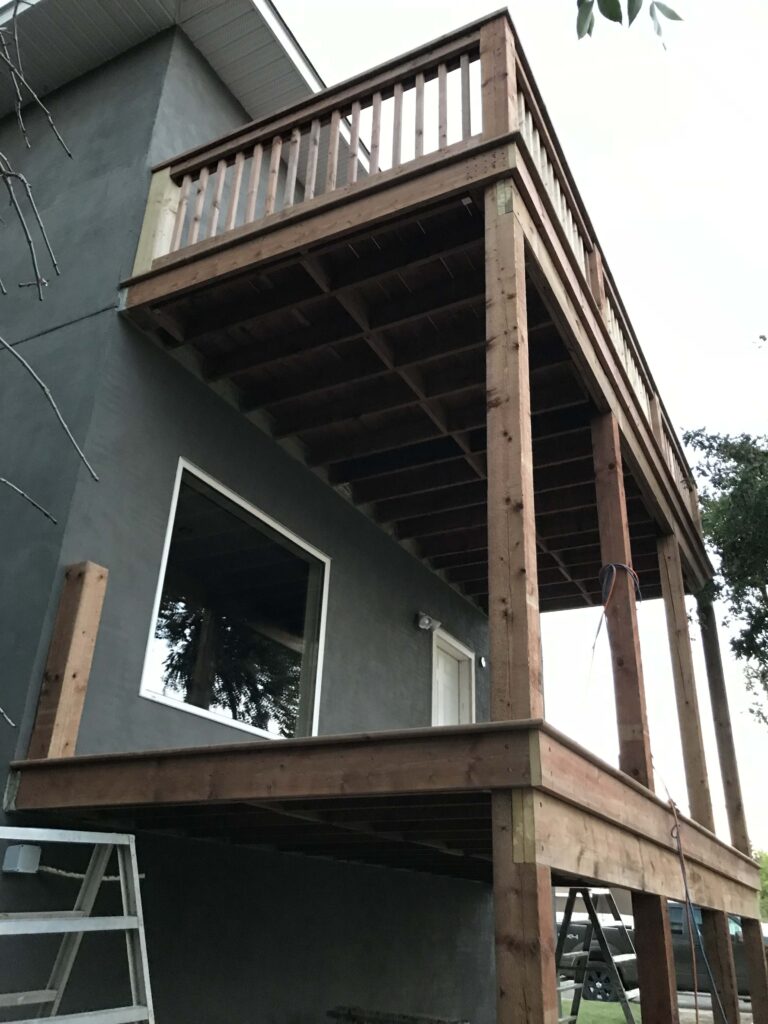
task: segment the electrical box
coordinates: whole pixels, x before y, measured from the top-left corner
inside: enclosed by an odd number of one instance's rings
[[[7,847],[5,851],[2,868],[3,873],[14,874],[33,874],[37,873],[40,861],[41,851],[40,846],[23,844],[25,845],[15,845]]]

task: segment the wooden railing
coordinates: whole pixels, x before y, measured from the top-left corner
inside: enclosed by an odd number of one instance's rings
[[[172,227],[164,251],[154,252],[154,257],[170,254],[328,194],[351,188],[363,181],[457,148],[467,148],[481,134],[479,32],[475,32],[364,77],[362,81],[334,88],[280,116],[247,129],[237,137],[170,163],[166,171],[179,191]]]
[[[386,64],[155,169],[134,271],[135,275],[218,244],[273,218],[312,208],[427,165],[465,154],[494,140],[519,138],[584,292],[592,295],[602,316],[604,330],[636,402],[637,410],[651,428],[677,487],[690,511],[693,483],[682,449],[667,419],[653,410],[658,402],[655,386],[609,275],[603,275],[600,249],[526,62],[505,15],[496,15]],[[508,69],[513,68],[515,88],[507,111]],[[599,281],[590,268],[600,265]]]

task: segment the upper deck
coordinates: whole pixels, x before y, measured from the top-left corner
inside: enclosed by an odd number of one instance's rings
[[[507,15],[503,12],[478,22],[155,169],[133,275],[126,283],[125,312],[279,439],[296,441],[303,457],[477,603],[487,608],[486,534],[486,439],[484,195],[487,186],[506,181],[525,232],[540,598],[542,611],[599,602],[597,520],[589,425],[594,412],[613,411],[622,435],[633,559],[647,597],[660,594],[656,537],[675,532],[681,544],[688,586],[695,590],[712,574],[700,534],[694,481]]]

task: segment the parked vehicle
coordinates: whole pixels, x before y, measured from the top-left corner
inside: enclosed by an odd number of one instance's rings
[[[694,987],[694,974],[687,912],[684,905],[670,900],[669,913],[678,991],[692,991]],[[589,968],[585,979],[583,993],[585,1000],[616,1001],[618,996],[609,971],[597,942],[593,935],[590,951]],[[632,919],[625,919],[625,926],[603,918],[603,928],[607,942],[614,956],[619,956],[630,952],[627,940],[634,941]],[[741,924],[738,918],[729,915],[728,919],[733,948],[739,993],[748,994],[748,985]],[[586,915],[580,915],[580,919],[571,921],[563,950],[570,953],[581,947],[587,925]],[[696,984],[700,992],[710,992],[711,984],[697,935],[693,934],[696,954]],[[616,966],[625,988],[630,990],[638,987],[637,967],[636,960],[621,961]],[[697,926],[701,926],[701,911],[697,906],[693,911]],[[573,978],[573,967],[560,972],[567,978]]]

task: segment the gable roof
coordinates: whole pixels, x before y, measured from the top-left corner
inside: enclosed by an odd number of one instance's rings
[[[324,88],[322,80],[270,0],[65,0],[27,0],[19,6],[18,23],[24,74],[41,97],[168,28],[180,27],[252,118],[259,118]],[[0,87],[0,117],[13,110],[13,90]],[[14,0],[0,0],[0,24],[10,19],[14,8]]]

